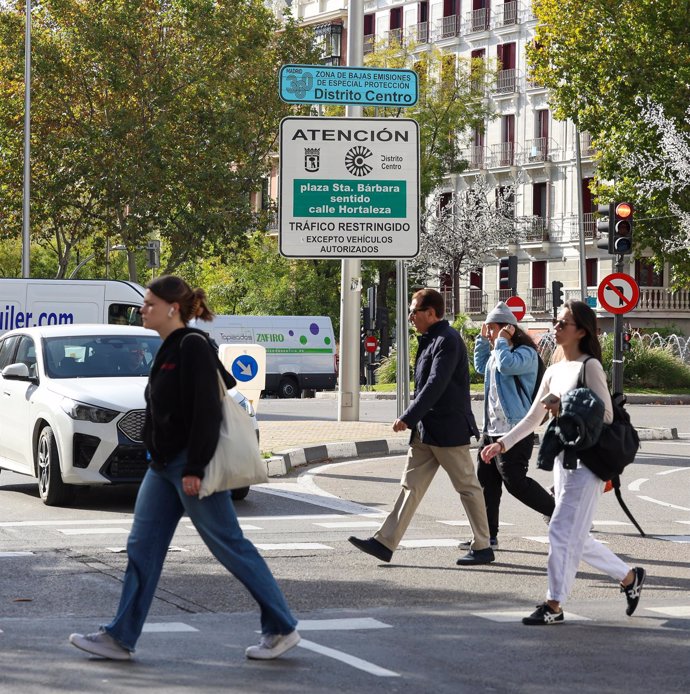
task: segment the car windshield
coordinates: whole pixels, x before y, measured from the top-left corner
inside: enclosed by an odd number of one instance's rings
[[[159,336],[118,335],[90,335],[86,336],[52,337],[43,339],[43,349],[46,374],[51,378],[86,378],[148,376],[152,363],[161,343]]]

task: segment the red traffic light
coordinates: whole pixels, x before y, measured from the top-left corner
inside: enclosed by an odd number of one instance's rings
[[[628,203],[618,203],[615,209],[615,213],[616,217],[623,219],[627,219],[632,215],[633,211],[632,205]]]

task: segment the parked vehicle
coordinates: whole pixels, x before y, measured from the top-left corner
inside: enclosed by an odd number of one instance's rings
[[[0,335],[9,330],[47,325],[64,325],[86,323],[141,325],[139,310],[143,302],[144,288],[133,282],[114,280],[67,280],[45,279],[16,279],[0,278]]]
[[[41,499],[48,505],[69,505],[77,486],[141,482],[148,464],[147,453],[141,435],[145,410],[144,391],[151,365],[162,341],[157,333],[140,327],[84,324],[25,328],[7,332],[0,339],[0,467],[36,478]],[[235,388],[230,393],[253,419],[258,437],[258,426],[251,404]],[[245,498],[247,488],[233,491],[233,498]]]
[[[219,345],[226,343],[237,344],[260,344],[266,348],[266,392],[276,393],[283,398],[299,397],[303,390],[326,390],[335,388],[337,379],[337,363],[336,344],[331,319],[323,316],[241,316],[219,315],[209,322],[197,321],[195,326],[209,333],[210,337]]]

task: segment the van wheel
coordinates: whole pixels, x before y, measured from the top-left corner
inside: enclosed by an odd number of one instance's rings
[[[240,488],[231,490],[231,497],[233,501],[245,499],[248,494],[250,487],[244,487]]]
[[[296,398],[300,396],[300,390],[298,384],[293,378],[285,377],[279,381],[278,393],[281,398]]]
[[[40,497],[47,506],[59,506],[67,504],[73,498],[74,492],[73,486],[64,483],[61,476],[59,454],[54,434],[50,426],[45,426],[40,433],[36,449],[38,481],[38,489]]]

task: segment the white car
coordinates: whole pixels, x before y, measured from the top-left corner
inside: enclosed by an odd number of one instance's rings
[[[41,498],[46,505],[66,505],[72,500],[76,486],[140,482],[147,468],[147,453],[141,437],[145,408],[144,391],[151,365],[162,340],[154,331],[132,326],[83,324],[17,329],[0,336],[0,468],[36,477]],[[235,389],[231,393],[253,419],[258,437],[258,427],[251,403]],[[245,498],[248,489],[233,490],[233,498]]]

